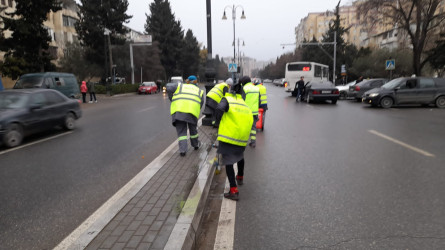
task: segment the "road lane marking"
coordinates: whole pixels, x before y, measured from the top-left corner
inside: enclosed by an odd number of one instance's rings
[[[215,239],[214,250],[228,250],[233,249],[234,241],[235,220],[236,216],[236,205],[237,201],[230,200],[223,197],[220,213],[217,231],[216,237]],[[226,179],[225,190],[230,190],[230,183]],[[235,173],[238,171],[235,169]]]
[[[17,150],[30,146],[47,141],[63,136],[73,133],[73,131],[68,131],[70,132],[67,132],[57,135],[47,138],[43,139],[20,146],[7,150],[0,152],[0,155],[4,154]]]
[[[374,130],[368,130],[368,132],[369,132],[380,137],[402,146],[416,152],[428,157],[435,157],[435,155],[423,150],[405,143],[393,138],[378,132]]]
[[[155,108],[155,107],[154,108],[153,106],[148,108],[141,110],[137,111],[139,114],[139,112],[143,112],[151,110]]]

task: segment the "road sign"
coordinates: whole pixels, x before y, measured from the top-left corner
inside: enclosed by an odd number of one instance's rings
[[[229,63],[228,68],[228,72],[235,73],[237,73],[237,68],[238,68],[236,63]]]
[[[386,60],[386,70],[394,70],[395,68],[395,60],[393,59],[389,60]]]

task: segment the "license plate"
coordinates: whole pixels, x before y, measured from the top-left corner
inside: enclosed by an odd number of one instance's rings
[[[322,94],[330,94],[332,92],[330,91],[322,91]]]

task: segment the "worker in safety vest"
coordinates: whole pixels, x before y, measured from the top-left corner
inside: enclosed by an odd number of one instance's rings
[[[197,124],[202,106],[205,101],[204,91],[197,86],[197,77],[193,75],[188,78],[189,83],[179,83],[168,88],[167,91],[173,93],[171,100],[172,101],[170,110],[172,117],[172,123],[176,128],[178,136],[179,150],[181,156],[185,156],[187,151],[187,127],[190,135],[190,141],[192,146],[196,151],[201,145],[198,136]]]
[[[257,135],[256,123],[258,120],[258,112],[260,100],[260,92],[259,88],[252,83],[250,77],[246,76],[244,76],[240,78],[241,85],[242,84],[243,85],[243,89],[245,93],[246,97],[245,101],[246,103],[250,108],[251,109],[254,121],[252,127],[250,137],[250,141],[249,145],[253,148],[257,147],[256,146],[256,133]]]
[[[230,78],[228,78],[225,82],[219,83],[214,86],[207,94],[206,100],[206,104],[212,112],[212,125],[217,128],[219,124],[216,123],[215,114],[215,110],[217,106],[226,93],[228,92],[234,81]]]
[[[217,139],[219,142],[217,153],[222,155],[223,164],[226,166],[226,173],[230,184],[230,188],[229,192],[225,193],[223,197],[234,200],[239,200],[239,193],[237,185],[243,185],[244,173],[244,165],[245,165],[243,153],[248,142],[253,122],[253,116],[250,107],[248,107],[244,100],[243,93],[243,89],[240,83],[234,83],[229,93],[226,93],[217,106],[216,111],[216,119],[219,123],[218,135]],[[237,163],[238,172],[235,178],[234,164]]]
[[[255,85],[256,86],[259,88],[260,94],[260,99],[259,108],[263,108],[264,109],[264,113],[268,108],[267,103],[268,105],[267,98],[267,90],[265,86],[258,80],[256,80]]]

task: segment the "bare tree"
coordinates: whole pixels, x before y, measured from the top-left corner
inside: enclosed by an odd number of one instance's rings
[[[424,51],[429,43],[433,44],[433,37],[438,35],[440,26],[445,22],[445,13],[440,13],[438,7],[442,4],[444,4],[444,0],[365,0],[358,5],[358,12],[373,26],[379,23],[381,25],[391,25],[406,32],[412,46],[413,56],[413,70],[415,75],[422,75],[422,69],[428,61],[429,57]]]

